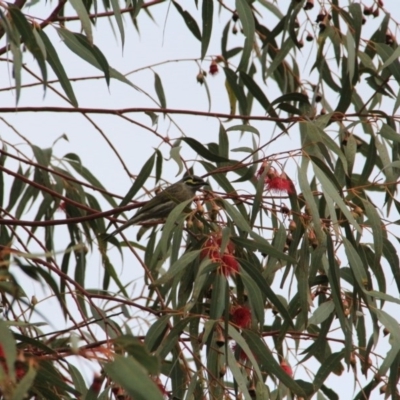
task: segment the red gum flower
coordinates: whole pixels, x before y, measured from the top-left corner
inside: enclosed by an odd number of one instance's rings
[[[236,343],[234,343],[231,347],[232,351],[235,353],[238,348],[239,348],[240,351],[238,357],[240,361],[245,362],[249,359],[248,358],[246,352]]]
[[[292,377],[293,377],[293,372],[291,367],[287,364],[285,360],[282,360],[280,364],[281,367],[284,371],[287,374]]]
[[[236,274],[239,270],[239,264],[235,257],[233,255],[229,254],[224,254],[221,259],[221,269],[222,273],[226,276],[231,276],[229,275]]]
[[[200,257],[202,259],[208,256],[213,262],[220,264],[220,270],[225,276],[229,276],[238,272],[239,270],[239,264],[233,254],[234,250],[233,242],[229,241],[225,249],[224,253],[221,253],[221,248],[222,238],[220,237],[211,236],[206,241],[201,252]]]
[[[231,313],[232,317],[232,322],[241,328],[246,328],[250,325],[251,321],[251,312],[249,308],[244,306],[237,306],[232,309]]]
[[[169,398],[170,393],[166,390],[165,386],[161,381],[159,377],[156,377],[154,380],[164,399],[165,398]]]
[[[212,61],[209,68],[209,73],[212,75],[214,75],[218,73],[218,65],[216,61],[214,60],[212,60]]]
[[[271,178],[266,177],[265,181],[267,190],[278,192],[285,192],[289,194],[293,193],[294,191],[293,183],[282,174],[281,176],[277,176],[271,179]]]
[[[92,385],[91,383],[90,390],[93,392],[97,394],[100,393],[101,388],[103,383],[103,377],[99,375],[95,375],[93,378]]]
[[[3,368],[4,371],[7,375],[8,373],[8,367],[5,358],[5,354],[2,346],[0,343],[0,363]]]
[[[288,179],[286,174],[283,172],[280,174],[276,171],[274,167],[269,167],[269,168],[265,177],[265,181],[266,189],[270,191],[279,192],[285,192],[288,194],[294,193],[294,187],[292,182]],[[256,178],[259,180],[269,163],[264,162],[256,174]]]

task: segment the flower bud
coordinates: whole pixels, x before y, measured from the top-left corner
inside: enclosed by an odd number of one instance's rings
[[[205,76],[203,72],[204,71],[200,71],[197,75],[196,78],[197,82],[201,84],[204,84],[205,80]]]
[[[209,68],[209,73],[212,75],[214,75],[218,73],[218,65],[216,61],[214,60],[212,60],[212,61]]]
[[[372,7],[370,7],[364,6],[363,14],[366,16],[372,15],[373,9],[372,11]]]
[[[304,11],[305,9],[306,11],[312,9],[314,6],[314,0],[307,0],[304,7]]]

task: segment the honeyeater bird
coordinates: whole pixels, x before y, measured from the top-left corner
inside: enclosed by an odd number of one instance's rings
[[[167,218],[170,213],[178,204],[194,198],[197,190],[207,184],[202,178],[192,175],[186,175],[179,181],[168,187],[159,193],[138,210],[135,215],[124,223],[113,232],[106,237],[114,236],[131,225],[147,221],[164,218]]]

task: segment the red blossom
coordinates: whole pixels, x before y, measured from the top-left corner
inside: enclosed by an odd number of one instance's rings
[[[90,390],[93,392],[97,394],[100,393],[101,388],[104,380],[102,376],[96,374],[93,378],[92,385],[91,383]]]
[[[273,178],[272,179],[267,177],[265,181],[267,190],[278,192],[285,192],[289,194],[295,193],[294,192],[294,190],[293,183],[288,179],[281,174],[280,176],[277,176]]]
[[[170,393],[166,390],[165,386],[161,381],[159,377],[156,377],[154,380],[159,389],[161,393],[164,398],[169,398]]]
[[[236,274],[239,270],[239,264],[235,257],[233,255],[229,254],[224,254],[221,259],[221,269],[222,273],[226,276],[231,276],[229,275]]]
[[[245,352],[237,343],[234,343],[231,347],[232,351],[235,353],[237,350],[238,348],[240,351],[238,357],[240,361],[244,362],[248,360],[247,354]]]
[[[222,236],[210,236],[204,244],[201,252],[200,257],[202,259],[208,256],[211,260],[220,260],[221,257],[220,250],[222,242]],[[229,240],[225,249],[224,254],[233,254],[235,249],[234,244]]]
[[[212,61],[209,68],[209,73],[212,75],[214,75],[218,73],[218,65],[216,61],[217,60],[212,60]]]
[[[5,373],[8,374],[8,367],[5,358],[5,354],[3,348],[3,347],[0,343],[0,365],[2,366]]]
[[[269,166],[270,164],[265,160],[262,165],[259,169],[256,174],[256,178],[260,179],[264,172],[266,167],[268,169],[265,178],[266,189],[270,191],[279,192],[285,192],[288,194],[294,193],[294,186],[291,180],[287,176],[283,171],[280,175],[274,167]]]
[[[60,203],[57,209],[59,211],[65,212],[66,210],[66,203],[67,202],[64,201],[60,202]]]
[[[246,328],[250,325],[251,321],[251,312],[249,308],[244,306],[235,306],[231,311],[232,318],[232,322],[237,325],[241,328]]]
[[[204,244],[200,256],[201,260],[208,256],[213,262],[220,264],[220,268],[222,273],[226,276],[237,273],[239,270],[239,264],[233,254],[235,249],[234,244],[229,240],[223,253],[221,253],[221,248],[222,240],[221,236],[210,236]]]
[[[27,370],[27,366],[24,362],[20,361],[16,361],[15,364],[15,373],[17,380],[18,381],[22,379],[26,374]]]
[[[292,369],[288,363],[284,360],[282,360],[280,364],[281,367],[286,373],[287,374],[292,377],[293,377],[293,373]]]

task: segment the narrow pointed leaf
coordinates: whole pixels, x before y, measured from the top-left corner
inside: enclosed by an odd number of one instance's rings
[[[82,0],[70,0],[70,2],[73,7],[77,13],[78,16],[81,22],[83,30],[85,33],[88,40],[91,45],[93,44],[93,37],[90,18],[89,19],[88,13],[84,4]]]
[[[202,24],[203,30],[202,29],[201,49],[201,57],[203,60],[207,52],[211,37],[213,22],[213,12],[214,0],[203,0],[202,7]]]

